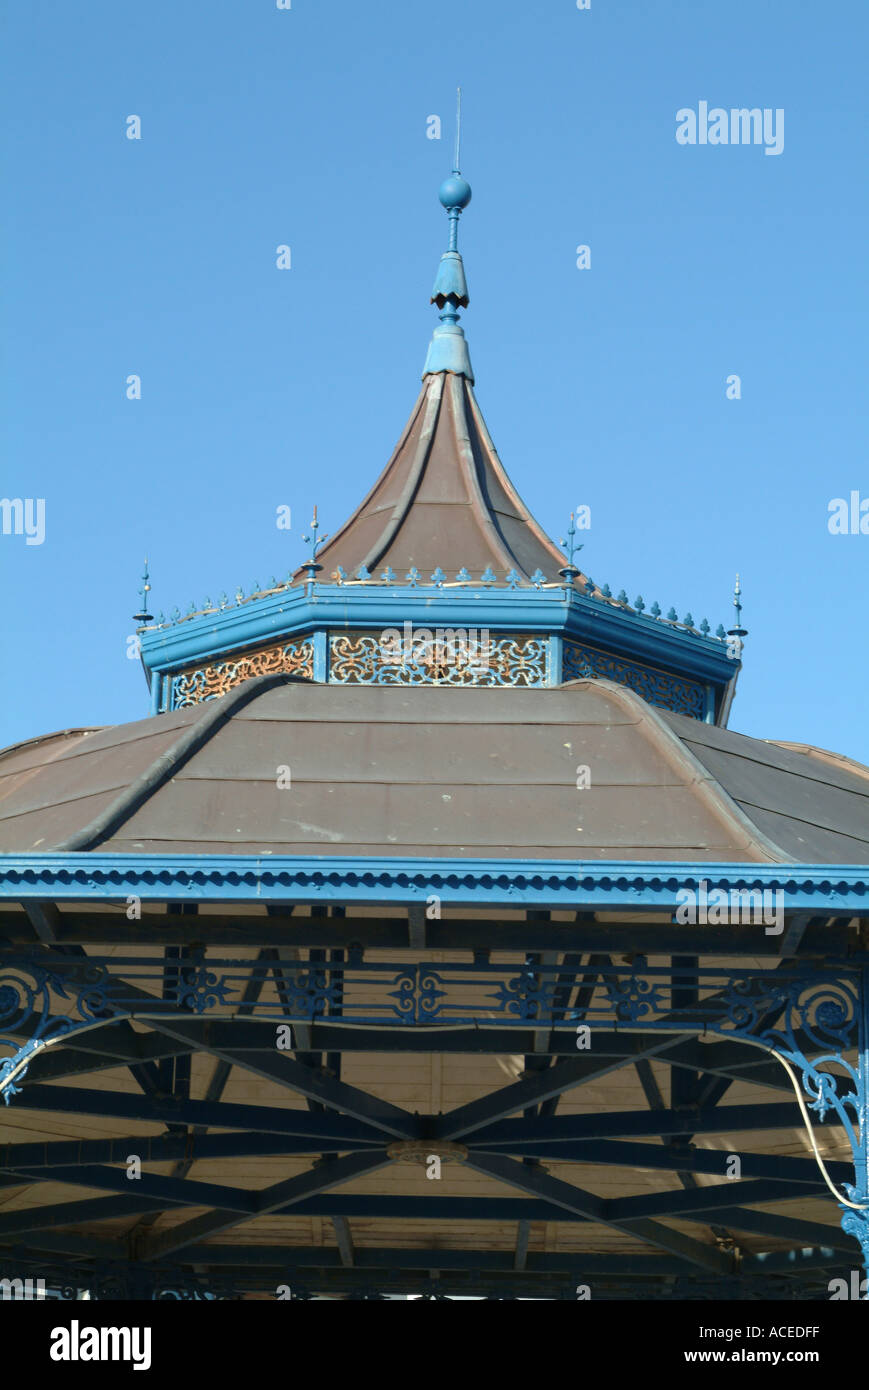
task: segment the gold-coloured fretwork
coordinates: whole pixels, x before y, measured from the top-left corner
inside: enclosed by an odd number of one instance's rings
[[[170,708],[175,709],[192,705],[221,696],[244,680],[264,674],[284,672],[313,680],[313,643],[309,640],[298,640],[264,647],[244,653],[232,660],[226,660],[184,672],[172,677]]]

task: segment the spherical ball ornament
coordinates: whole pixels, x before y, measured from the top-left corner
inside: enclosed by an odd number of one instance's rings
[[[439,190],[439,200],[445,208],[465,208],[471,200],[472,194],[471,187],[461,175],[451,174],[442,184]]]

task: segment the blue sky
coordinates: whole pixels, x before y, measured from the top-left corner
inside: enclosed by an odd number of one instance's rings
[[[557,540],[574,504],[593,508],[582,561],[595,580],[729,626],[734,571],[742,573],[748,644],[730,726],[751,735],[811,742],[868,762],[866,600],[869,535],[829,535],[829,500],[869,491],[866,457],[866,4],[855,0],[824,6],[784,1],[594,0],[585,12],[571,0],[446,0],[430,6],[399,0],[291,0],[150,0],[147,5],[33,0],[4,7],[2,107],[5,187],[2,496],[46,498],[44,544],[0,534],[0,745],[59,728],[142,718],[149,707],[141,668],[125,656],[145,552],[151,557],[154,612],[286,573],[302,557],[301,533],[315,501],[328,532],[347,516],[383,466],[413,404],[435,315],[427,300],[447,232],[436,189],[450,167],[455,84],[464,86],[463,169],[475,193],[460,230],[472,302],[464,317],[480,401],[502,459],[528,505]],[[677,144],[676,111],[701,103],[784,110],[784,148]],[[277,505],[292,506],[293,530],[275,528]],[[277,245],[292,246],[292,270],[275,269]],[[125,399],[128,374],[141,375],[142,400]],[[591,246],[591,269],[576,270],[576,245]],[[443,140],[426,138],[429,115],[442,116]],[[129,114],[141,116],[142,140],[125,138]],[[742,399],[726,399],[728,375],[740,375]]]

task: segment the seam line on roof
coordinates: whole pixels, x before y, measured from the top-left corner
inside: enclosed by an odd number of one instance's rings
[[[485,538],[508,569],[524,569],[517,556],[513,553],[496,523],[488,496],[484,496],[477,464],[477,459],[471,439],[466,403],[464,381],[456,377],[450,381],[453,431],[461,469],[464,475],[472,510]]]
[[[743,759],[761,767],[816,783],[823,786],[861,797],[869,798],[869,789],[845,787],[813,774],[815,770],[811,768],[804,772],[779,766],[747,751],[733,750],[726,750],[713,743],[706,743],[696,738],[692,739],[687,734],[682,741],[689,745],[695,743],[704,748],[708,748],[725,756]],[[736,738],[752,737],[741,735],[732,730],[725,730]],[[860,775],[855,772],[851,775],[856,778]],[[807,757],[807,754],[797,755]]]
[[[609,681],[605,682],[598,679],[597,685],[606,684],[622,702],[641,706],[647,722],[659,732],[660,740],[673,757],[681,764],[692,777],[692,782],[713,810],[750,839],[748,845],[778,863],[791,863],[795,860],[755,825],[748,815],[705,766],[699,758],[656,709],[628,688]]]
[[[441,381],[428,395],[424,420],[410,472],[400,495],[392,509],[392,514],[380,535],[366,556],[363,564],[366,569],[374,568],[386,554],[405,521],[419,487],[432,450],[436,429],[443,403],[443,382]]]
[[[0,770],[2,770],[2,760],[7,756],[52,740],[80,736],[78,741],[82,742],[85,737],[97,732],[102,732],[105,728],[113,726],[89,726],[91,727],[65,729],[19,741],[0,750]],[[45,766],[44,762],[34,766]],[[14,775],[16,774],[3,773],[2,775]]]
[[[205,712],[193,725],[187,727],[176,741],[160,754],[148,768],[92,821],[52,848],[54,853],[92,849],[102,840],[112,834],[215,734],[241,707],[272,687],[288,684],[309,684],[308,679],[285,673],[274,673],[253,678],[240,684],[215,702],[207,702]]]
[[[34,770],[40,771],[50,766],[65,764],[76,758],[103,752],[107,753],[159,736],[165,736],[166,729],[159,727],[149,727],[153,720],[146,721],[133,721],[144,724],[143,731],[133,739],[125,739],[95,750],[92,745],[88,746],[83,738],[51,759],[39,764],[34,765]],[[94,729],[93,733],[106,733],[130,728],[131,724],[124,724],[101,726]],[[0,786],[4,778],[15,776],[15,773],[2,771],[2,762],[0,762]],[[179,721],[179,731],[189,727],[189,720],[186,724]],[[178,710],[170,713],[180,714],[186,711]]]
[[[768,814],[782,817],[797,824],[855,841],[856,843],[869,845],[869,837],[834,828],[826,824],[822,825],[815,821],[810,821],[800,816],[754,802],[746,798],[741,798],[738,804],[742,806],[748,806]]]

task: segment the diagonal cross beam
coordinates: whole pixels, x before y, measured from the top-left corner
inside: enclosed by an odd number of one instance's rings
[[[146,1096],[38,1084],[26,1089],[17,1099],[19,1109],[90,1115],[163,1124],[180,1122],[211,1127],[258,1131],[289,1136],[309,1136],[313,1139],[340,1140],[344,1148],[356,1148],[363,1144],[383,1144],[383,1132],[373,1125],[338,1115],[313,1115],[306,1111],[280,1107],[221,1102],[156,1100]]]
[[[176,1227],[143,1245],[139,1257],[146,1261],[160,1259],[194,1243],[222,1233],[246,1220],[290,1207],[315,1194],[326,1192],[356,1178],[367,1175],[393,1162],[384,1149],[362,1155],[358,1154],[321,1162],[309,1171],[273,1185],[259,1193],[256,1212],[245,1216],[221,1211],[212,1211]]]
[[[154,1199],[169,1205],[196,1206],[211,1206],[252,1215],[257,1211],[256,1193],[186,1178],[182,1179],[153,1174],[142,1173],[138,1179],[130,1180],[124,1171],[103,1165],[82,1165],[39,1170],[16,1170],[21,1177],[33,1182],[61,1182],[76,1186],[112,1191],[118,1194],[131,1195],[138,1199]]]
[[[611,1219],[607,1212],[608,1204],[594,1195],[543,1172],[539,1168],[529,1167],[516,1160],[471,1152],[466,1161],[466,1166],[533,1196],[541,1197],[559,1207],[668,1251],[697,1266],[722,1274],[730,1273],[730,1262],[717,1248],[698,1242],[655,1221],[645,1219],[621,1221]]]
[[[658,1036],[651,1040],[639,1037],[627,1039],[625,1054],[617,1058],[575,1058],[502,1088],[486,1097],[457,1108],[434,1122],[434,1138],[446,1140],[458,1139],[526,1108],[605,1075],[639,1058],[664,1052],[678,1041],[670,1035]]]
[[[285,1056],[265,1058],[260,1054],[235,1053],[228,1048],[208,1046],[207,1031],[189,1029],[183,1021],[161,1019],[152,1023],[155,1030],[185,1042],[194,1043],[199,1050],[211,1054],[311,1099],[365,1122],[395,1137],[412,1138],[418,1136],[420,1127],[416,1117],[404,1110],[357,1088],[327,1076]]]

